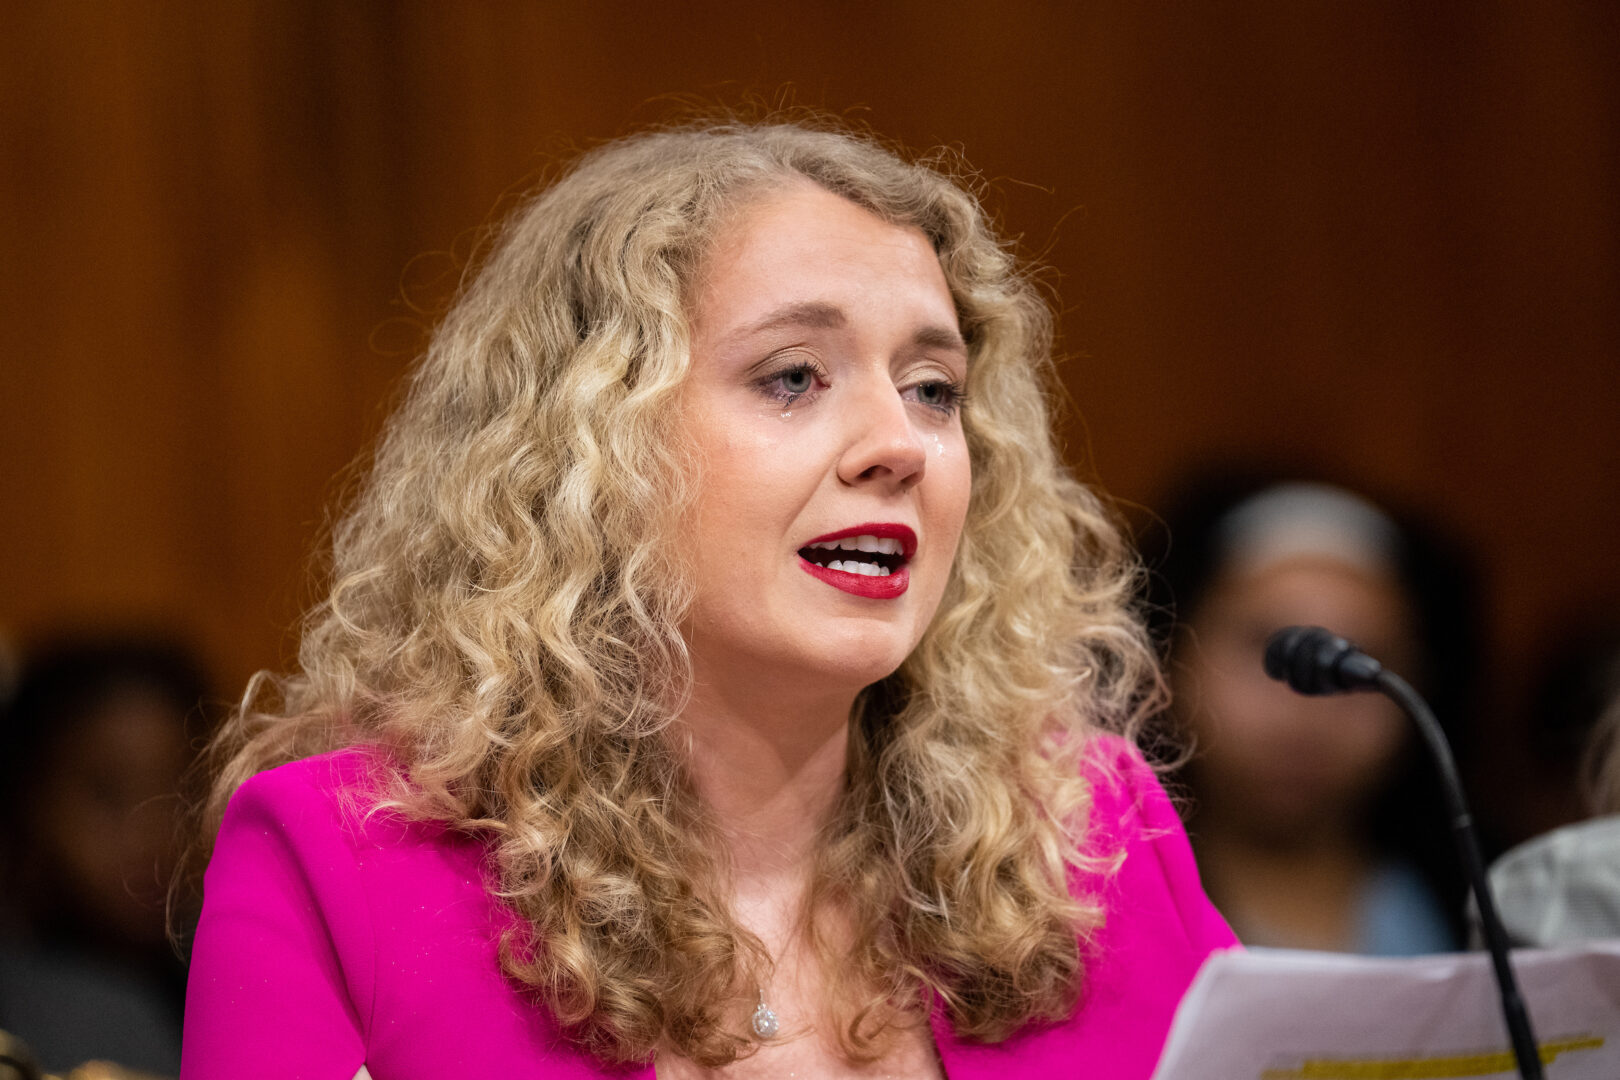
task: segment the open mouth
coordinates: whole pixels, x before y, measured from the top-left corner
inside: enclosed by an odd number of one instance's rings
[[[905,525],[885,523],[856,526],[819,537],[798,549],[802,568],[820,581],[850,594],[872,599],[896,599],[908,589],[910,575],[907,566],[917,547],[915,532]]]
[[[905,565],[906,559],[901,541],[896,538],[864,534],[828,541],[816,541],[798,550],[800,556],[810,563],[832,570],[877,577],[887,577]]]

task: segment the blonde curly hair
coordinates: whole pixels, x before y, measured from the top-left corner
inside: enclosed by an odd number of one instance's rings
[[[691,673],[679,628],[692,596],[674,541],[696,472],[671,435],[672,403],[689,368],[689,289],[719,226],[761,192],[806,179],[932,241],[957,307],[970,358],[964,427],[974,477],[970,506],[946,595],[920,644],[896,672],[863,692],[853,708],[847,783],[820,846],[805,925],[834,978],[835,1030],[851,1060],[871,1058],[893,1026],[921,1022],[935,993],[962,1037],[998,1042],[1026,1024],[1072,1012],[1083,976],[1083,944],[1102,912],[1069,889],[1072,870],[1095,864],[1084,840],[1090,793],[1077,760],[1095,731],[1131,731],[1162,694],[1154,656],[1131,604],[1137,564],[1108,512],[1060,463],[1048,416],[1051,314],[945,155],[909,162],[868,135],[816,121],[702,124],[645,133],[596,148],[514,214],[417,365],[354,503],[334,529],[330,593],[306,618],[296,675],[256,678],[212,748],[213,789],[200,811],[210,838],[233,791],[258,770],[352,744],[379,747],[389,787],[380,806],[488,838],[498,895],[524,925],[502,943],[502,962],[586,1048],[607,1061],[644,1060],[661,1047],[713,1067],[751,1051],[743,1024],[768,956],[724,903],[722,847],[667,728],[683,703]],[[836,910],[838,935],[817,929]]]

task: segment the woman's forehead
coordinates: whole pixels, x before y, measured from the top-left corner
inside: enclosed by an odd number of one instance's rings
[[[739,207],[717,231],[694,283],[692,315],[710,333],[744,332],[782,322],[815,322],[825,327],[872,298],[873,289],[887,294],[904,288],[913,302],[940,309],[932,314],[957,338],[954,302],[931,243],[919,228],[891,223],[851,201],[805,181],[767,192]]]

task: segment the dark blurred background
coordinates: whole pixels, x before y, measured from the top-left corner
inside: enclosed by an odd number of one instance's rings
[[[1560,779],[1518,779],[1512,769],[1537,737],[1526,717],[1533,674],[1563,624],[1620,609],[1620,190],[1620,7],[1606,2],[1105,4],[892,2],[629,4],[625,3],[280,3],[60,2],[0,6],[0,631],[15,657],[62,630],[153,628],[197,650],[210,683],[232,697],[254,669],[289,663],[312,550],[345,468],[374,435],[393,390],[487,225],[569,152],[699,104],[786,100],[847,115],[913,147],[958,145],[988,183],[991,208],[1047,273],[1061,310],[1065,378],[1079,418],[1065,429],[1069,458],[1148,522],[1173,479],[1215,457],[1320,471],[1428,512],[1471,551],[1483,584],[1480,801],[1505,841],[1567,817]]]

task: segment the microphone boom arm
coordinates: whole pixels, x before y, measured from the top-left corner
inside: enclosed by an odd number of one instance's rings
[[[1484,938],[1491,957],[1503,1014],[1518,1069],[1523,1080],[1543,1080],[1542,1063],[1528,1013],[1509,961],[1509,946],[1485,873],[1484,863],[1454,757],[1436,717],[1422,697],[1404,680],[1346,640],[1323,628],[1294,626],[1277,631],[1269,638],[1264,655],[1265,673],[1302,694],[1314,696],[1369,690],[1383,693],[1403,709],[1417,725],[1437,769],[1461,862],[1477,904]]]
[[[1375,688],[1396,702],[1416,723],[1438,770],[1459,854],[1476,900],[1483,933],[1497,979],[1503,1013],[1519,1072],[1525,1080],[1543,1080],[1542,1064],[1529,1016],[1509,961],[1509,943],[1486,878],[1484,862],[1453,754],[1436,717],[1425,701],[1402,677],[1385,668],[1374,679]]]

